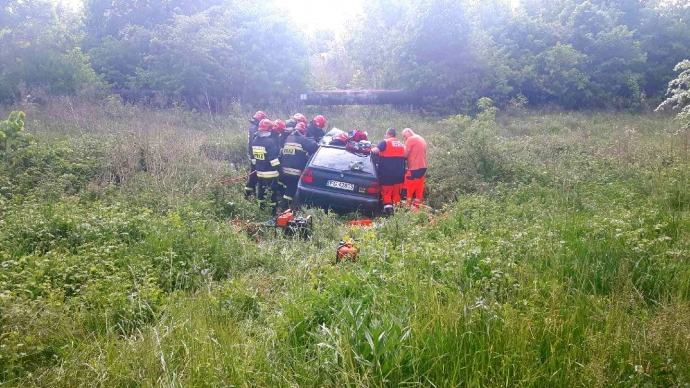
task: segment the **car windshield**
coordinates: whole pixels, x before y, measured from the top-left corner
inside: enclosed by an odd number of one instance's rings
[[[358,171],[351,169],[351,166],[357,165],[361,166],[361,171],[374,175],[375,173],[374,167],[369,155],[358,155],[341,148],[322,147],[315,155],[310,164],[313,166],[326,168],[341,171]]]

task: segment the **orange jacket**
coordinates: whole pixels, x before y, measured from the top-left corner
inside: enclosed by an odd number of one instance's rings
[[[405,174],[405,146],[395,137],[384,139],[378,146],[380,150],[379,157],[380,157],[378,170],[379,174],[379,180],[381,185],[391,185],[403,183]]]

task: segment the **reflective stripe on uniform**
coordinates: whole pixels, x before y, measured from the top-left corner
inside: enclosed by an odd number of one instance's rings
[[[303,150],[302,144],[296,143],[288,142],[290,143],[285,143],[284,147],[295,148],[293,149]]]
[[[293,200],[293,198],[292,197],[287,195],[283,195],[283,199],[286,200]]]
[[[265,159],[267,152],[266,148],[262,146],[252,146],[252,154],[254,158],[254,159],[259,160],[265,160]]]
[[[271,160],[270,163],[272,167],[276,167],[276,166],[280,165],[280,163],[279,159],[276,158],[276,159]]]
[[[305,152],[303,148],[300,144],[294,143],[286,143],[283,149],[282,150],[283,155],[295,155],[298,151],[301,152]]]
[[[245,191],[250,192],[254,191],[254,188],[250,187],[245,187],[244,189]]]
[[[292,168],[283,167],[283,172],[288,175],[293,175],[297,176],[301,175],[302,171],[303,170]]]
[[[287,185],[282,182],[278,182],[278,185],[283,186],[281,187],[287,188]]]
[[[257,171],[257,177],[260,178],[275,178],[279,177],[279,172],[277,171]]]

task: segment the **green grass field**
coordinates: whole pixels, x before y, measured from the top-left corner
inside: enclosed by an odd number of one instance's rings
[[[428,201],[435,212],[399,213],[366,229],[348,229],[346,219],[308,208],[316,223],[310,242],[267,233],[258,244],[228,223],[233,219],[264,221],[270,217],[242,198],[243,183],[220,185],[218,180],[245,175],[246,120],[239,106],[231,117],[200,116],[183,110],[157,111],[111,103],[88,105],[55,100],[45,107],[26,107],[26,130],[38,141],[2,155],[0,175],[0,386],[74,387],[79,386],[266,386],[583,387],[616,386],[690,386],[690,133],[668,116],[601,113],[486,112],[475,118],[455,117],[441,121],[379,108],[334,108],[324,112],[330,124],[343,129],[362,127],[378,140],[387,127],[412,127],[430,142]],[[337,242],[352,237],[362,249],[358,262],[333,265]]]

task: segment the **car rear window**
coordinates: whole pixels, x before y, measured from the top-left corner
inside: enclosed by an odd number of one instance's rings
[[[349,171],[352,162],[360,161],[363,166],[362,171],[372,174],[375,174],[375,170],[369,155],[364,156],[358,155],[341,148],[321,147],[309,164],[313,166],[326,168],[341,171]]]

